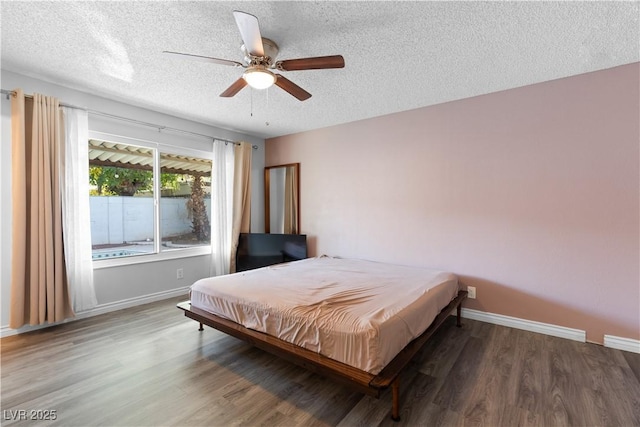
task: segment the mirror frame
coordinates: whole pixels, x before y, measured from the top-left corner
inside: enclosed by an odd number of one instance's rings
[[[284,164],[269,166],[264,168],[264,191],[265,203],[264,201],[265,208],[264,217],[265,229],[265,233],[270,233],[270,175],[269,173],[271,169],[287,167],[294,167],[296,171],[296,186],[295,190],[297,194],[297,198],[298,202],[296,211],[297,219],[297,234],[300,234],[301,227],[300,212],[300,163],[287,163],[289,164]]]

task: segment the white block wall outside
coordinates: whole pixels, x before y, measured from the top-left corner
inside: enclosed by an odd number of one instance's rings
[[[149,197],[90,196],[92,244],[118,244],[123,242],[142,241],[153,238],[153,198]],[[164,237],[190,233],[192,229],[192,223],[187,210],[188,197],[176,197],[172,198],[163,198],[160,203],[161,209],[161,231]],[[210,199],[204,199],[210,213]]]

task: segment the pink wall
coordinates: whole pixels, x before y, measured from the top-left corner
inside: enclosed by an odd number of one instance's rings
[[[477,286],[477,299],[466,304],[468,308],[584,330],[589,341],[603,343],[603,333],[640,340],[640,171],[639,88],[640,63],[424,108],[268,140],[266,144],[266,165],[301,162],[301,231],[309,235],[312,255],[322,253],[425,266],[453,271],[461,276],[463,285]]]

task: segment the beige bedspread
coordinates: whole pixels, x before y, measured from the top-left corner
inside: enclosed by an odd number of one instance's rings
[[[438,313],[458,294],[458,279],[453,273],[369,261],[322,256],[228,275],[201,279],[191,286],[191,302],[193,306],[234,321],[248,328],[266,333],[376,375],[407,344],[422,333],[430,324]]]

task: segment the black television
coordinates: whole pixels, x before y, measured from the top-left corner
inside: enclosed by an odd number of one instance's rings
[[[267,266],[285,262],[307,258],[307,248],[306,235],[292,234],[243,233],[239,235],[239,241],[236,256],[236,271],[239,272]]]

